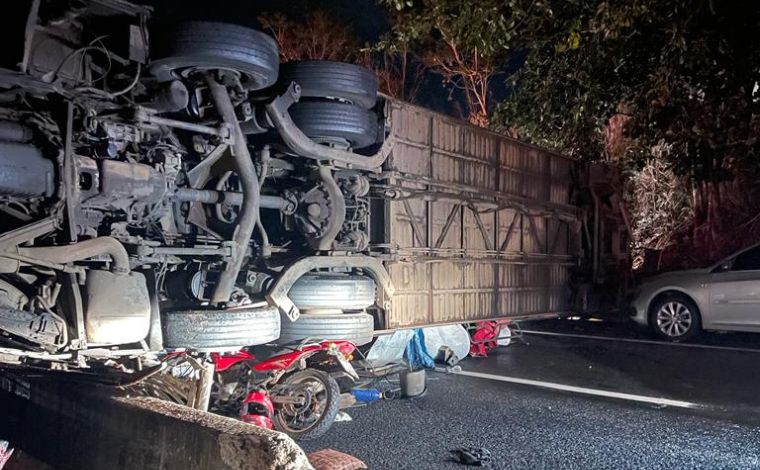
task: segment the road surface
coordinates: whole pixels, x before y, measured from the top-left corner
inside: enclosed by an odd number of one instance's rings
[[[738,341],[729,334],[726,341],[708,341],[710,347],[678,346],[650,342],[648,337],[615,333],[615,325],[567,330],[549,324],[544,328],[530,324],[531,330],[544,329],[561,335],[525,334],[525,342],[516,342],[484,359],[467,359],[461,364],[466,373],[479,376],[431,374],[426,395],[417,399],[382,402],[348,411],[354,421],[337,423],[327,435],[316,441],[302,443],[306,451],[329,447],[355,455],[374,469],[450,469],[467,468],[447,461],[449,450],[463,446],[485,447],[493,454],[492,468],[760,468],[760,350],[754,351],[752,342],[743,335]],[[602,333],[606,339],[588,338]]]

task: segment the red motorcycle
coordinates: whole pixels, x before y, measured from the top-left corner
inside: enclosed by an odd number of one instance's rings
[[[211,397],[210,411],[230,416],[235,416],[246,422],[286,433],[295,439],[304,440],[316,438],[324,434],[331,426],[340,409],[341,390],[337,380],[354,382],[359,378],[350,362],[356,347],[351,341],[336,340],[300,344],[282,353],[283,347],[256,346],[231,355],[211,354],[217,373]]]

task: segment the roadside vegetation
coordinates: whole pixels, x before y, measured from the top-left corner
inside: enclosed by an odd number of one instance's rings
[[[635,266],[650,249],[661,269],[703,264],[760,239],[760,138],[760,42],[760,4],[751,0],[724,2],[709,0],[481,0],[464,4],[458,0],[377,0],[386,9],[390,28],[375,42],[362,41],[351,25],[321,9],[304,18],[290,18],[276,13],[259,19],[279,41],[284,59],[310,58],[348,60],[370,66],[379,76],[382,92],[414,103],[432,75],[439,78],[451,104],[442,110],[586,161],[609,161],[626,175],[626,198],[634,235]],[[304,33],[279,35],[284,30]]]

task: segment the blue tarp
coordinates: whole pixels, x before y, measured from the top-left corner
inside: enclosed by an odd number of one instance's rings
[[[425,346],[424,333],[422,329],[416,329],[406,348],[406,356],[411,369],[434,368],[435,364],[433,359],[428,352]]]

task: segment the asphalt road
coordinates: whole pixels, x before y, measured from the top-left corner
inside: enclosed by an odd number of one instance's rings
[[[565,336],[560,325],[531,326],[531,330],[542,329],[563,335],[525,334],[525,342],[518,342],[484,359],[466,359],[462,364],[463,370],[493,376],[489,379],[431,373],[426,395],[417,399],[386,401],[348,411],[354,421],[338,423],[320,440],[302,443],[306,451],[330,447],[362,458],[373,469],[451,469],[467,467],[447,461],[449,450],[463,446],[485,447],[493,454],[492,468],[760,468],[760,352],[749,351],[753,345],[747,338],[728,335],[723,343],[710,341],[710,348],[651,343],[648,338],[632,337],[614,325],[575,325],[569,334],[589,336],[602,335],[613,340]],[[643,403],[609,396],[618,395],[687,402],[682,406]],[[502,382],[499,378],[536,381],[531,385]],[[555,385],[571,391],[544,388]],[[590,396],[588,390],[608,396]],[[760,345],[760,334],[753,338]]]
[[[644,340],[648,341],[665,342],[656,335],[649,329],[638,325],[629,320],[627,316],[613,316],[603,320],[598,318],[571,320],[563,319],[526,322],[519,322],[522,328],[529,331],[536,331],[553,332],[565,334],[575,334],[588,335],[611,338]],[[755,349],[760,349],[760,334],[754,333],[733,332],[703,331],[691,344],[699,346],[710,346]]]

